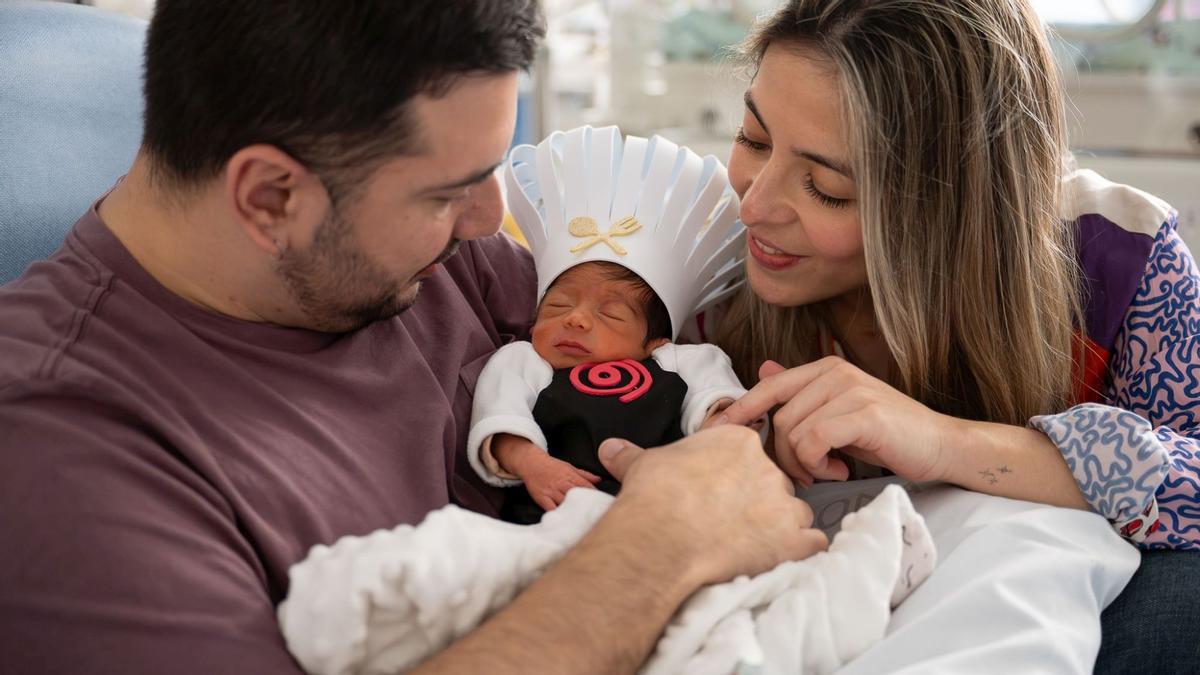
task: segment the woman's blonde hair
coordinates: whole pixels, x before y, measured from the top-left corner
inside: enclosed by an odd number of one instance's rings
[[[898,385],[911,396],[937,410],[962,417],[1023,425],[1030,416],[1063,409],[1070,403],[1076,369],[1072,349],[1075,331],[1081,330],[1079,284],[1072,226],[1059,218],[1059,204],[1066,146],[1063,93],[1041,22],[1026,0],[793,0],[757,26],[742,47],[749,65],[756,68],[771,44],[829,61],[840,83],[875,318],[895,362]],[[733,304],[717,341],[730,353],[741,376],[752,381],[762,360],[771,358],[793,367],[820,356],[817,336],[822,325],[837,334],[824,306],[771,307],[747,290]]]

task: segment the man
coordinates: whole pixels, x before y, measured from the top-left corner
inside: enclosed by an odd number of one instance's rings
[[[543,29],[535,0],[357,0],[159,0],[146,45],[144,145],[126,177],[76,224],[59,251],[0,292],[0,672],[295,673],[275,623],[274,607],[288,592],[287,569],[314,545],[420,519],[449,502],[492,514],[498,497],[474,477],[463,455],[474,380],[488,355],[530,323],[535,282],[526,254],[496,233],[503,209],[494,170],[506,150],[514,123],[517,72],[530,64]],[[636,669],[674,609],[697,587],[813,553],[826,543],[750,431],[726,426],[652,452],[610,440],[601,455],[626,488],[609,513],[578,547],[500,614],[423,666],[427,672],[615,672]]]

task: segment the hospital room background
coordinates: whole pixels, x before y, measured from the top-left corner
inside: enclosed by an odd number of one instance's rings
[[[549,23],[549,35],[535,70],[523,79],[514,143],[535,142],[553,130],[588,124],[615,124],[628,133],[645,136],[657,133],[727,161],[734,129],[741,117],[741,93],[745,86],[744,74],[731,64],[727,48],[741,39],[756,16],[779,4],[779,0],[543,0]],[[1180,212],[1180,230],[1193,252],[1200,250],[1200,0],[1033,0],[1052,31],[1070,101],[1071,141],[1079,165],[1162,197]],[[153,0],[94,0],[79,2],[148,19],[153,7]]]
[[[1100,612],[1118,598],[1143,558],[1097,514],[987,496],[974,492],[905,481],[905,488],[934,536],[938,571],[886,620],[888,635],[838,674],[863,675],[894,671],[967,673],[1092,672],[1101,642]],[[615,124],[626,133],[646,137],[656,133],[727,163],[747,84],[728,49],[742,40],[755,20],[783,0],[541,0],[548,16],[548,35],[533,69],[522,77],[513,144],[536,143],[552,131]],[[1079,165],[1163,198],[1178,210],[1181,235],[1200,254],[1200,0],[1030,0],[1046,20],[1069,98],[1070,144]],[[112,147],[133,154],[141,128],[135,119],[142,24],[118,16],[150,18],[155,0],[58,0],[65,4],[36,5],[40,12],[121,19],[111,34],[129,38],[111,49],[65,48],[63,40],[14,40],[39,68],[63,70],[74,81],[20,77],[33,92],[85,91],[97,63],[106,68],[105,116],[69,108],[64,116],[93,135],[70,138],[51,125],[18,126],[1,112],[0,159],[36,153],[53,174],[0,168],[0,208],[13,193],[28,199],[9,199],[37,217],[0,218],[0,241],[17,256],[0,256],[0,285],[19,274],[30,260],[45,257],[62,241],[63,229],[129,165]],[[838,527],[845,515],[870,501],[892,478],[847,482],[827,481],[803,492],[819,529]],[[1165,625],[1195,626],[1156,606],[1150,612],[1138,607],[1118,616],[1116,635],[1138,635],[1120,644],[1156,644],[1151,638],[1176,635],[1143,622],[1152,613]],[[1172,568],[1159,562],[1148,582],[1187,599],[1187,584],[1174,583]],[[0,58],[0,75],[38,71]],[[78,40],[78,27],[57,34]],[[90,5],[99,10],[70,8],[66,4]],[[36,113],[11,120],[38,120]]]

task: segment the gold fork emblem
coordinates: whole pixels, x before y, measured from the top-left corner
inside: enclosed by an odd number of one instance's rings
[[[614,237],[631,235],[642,227],[641,223],[633,216],[626,217],[616,221],[612,224],[607,232],[601,233],[595,219],[587,216],[572,218],[567,229],[573,236],[588,239],[570,249],[570,253],[576,253],[602,242],[608,245],[617,255],[624,256],[629,252],[614,240]]]

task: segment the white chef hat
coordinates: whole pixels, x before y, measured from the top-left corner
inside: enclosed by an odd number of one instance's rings
[[[537,146],[523,145],[512,150],[504,170],[509,210],[529,244],[537,266],[539,303],[551,283],[565,271],[583,262],[604,261],[619,264],[640,275],[667,307],[675,337],[688,319],[730,295],[742,283],[746,228],[737,220],[739,200],[729,185],[725,167],[713,156],[702,157],[659,136],[648,139],[630,136],[623,140],[617,127],[594,128],[586,126],[564,132],[555,132]]]

